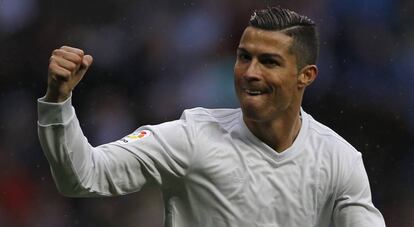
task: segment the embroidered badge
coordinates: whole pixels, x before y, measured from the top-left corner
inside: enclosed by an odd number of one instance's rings
[[[120,142],[127,143],[136,141],[140,139],[142,139],[151,135],[151,132],[147,130],[139,130],[141,131],[136,131],[119,140]]]

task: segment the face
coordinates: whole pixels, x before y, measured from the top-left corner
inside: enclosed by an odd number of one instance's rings
[[[298,77],[299,73],[297,67],[296,58],[289,50],[293,40],[292,38],[278,31],[268,31],[248,26],[245,30],[241,38],[237,51],[237,58],[234,69],[235,81],[235,88],[245,119],[256,121],[268,121],[298,109],[300,106],[303,93],[303,89],[299,85]]]

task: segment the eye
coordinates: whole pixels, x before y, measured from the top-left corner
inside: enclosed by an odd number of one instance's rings
[[[240,51],[237,55],[238,60],[244,62],[249,61],[251,60],[251,56],[249,54],[241,52]]]
[[[264,58],[260,60],[261,63],[266,66],[270,68],[277,67],[275,66],[280,66],[279,62],[276,60],[272,58]]]

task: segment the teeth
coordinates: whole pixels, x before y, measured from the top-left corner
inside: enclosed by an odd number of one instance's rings
[[[258,95],[262,94],[262,92],[257,90],[252,90],[246,89],[246,92],[251,95]]]

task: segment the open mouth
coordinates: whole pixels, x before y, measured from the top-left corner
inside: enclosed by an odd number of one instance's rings
[[[248,94],[252,96],[256,96],[261,95],[269,92],[264,90],[248,89],[244,89],[244,91]]]

